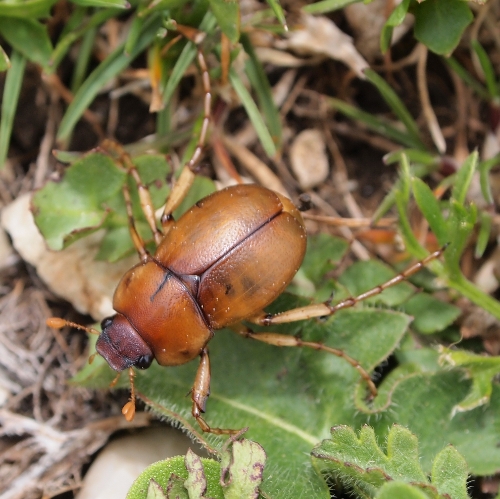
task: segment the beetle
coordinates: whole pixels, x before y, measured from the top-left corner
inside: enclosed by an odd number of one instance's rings
[[[438,250],[385,283],[359,296],[349,298],[333,306],[327,302],[298,308],[272,316],[261,311],[283,292],[298,270],[305,254],[307,237],[303,219],[299,211],[287,197],[253,183],[229,187],[214,193],[198,202],[175,222],[170,221],[170,227],[153,255],[148,254],[122,277],[115,291],[113,304],[116,314],[103,320],[95,350],[118,372],[128,369],[131,383],[131,399],[123,408],[126,419],[132,419],[135,411],[133,368],[147,369],[155,359],[161,366],[177,366],[200,357],[200,363],[191,393],[193,414],[203,431],[222,434],[234,431],[209,426],[201,415],[205,410],[210,388],[210,366],[207,345],[217,330],[234,324],[237,332],[245,336],[278,346],[303,346],[325,351],[344,358],[356,368],[367,382],[373,395],[377,392],[368,374],[358,363],[343,352],[324,345],[277,333],[256,333],[239,324],[246,319],[264,326],[333,314],[402,281],[442,253]],[[76,327],[81,326],[58,319],[51,319],[48,324],[57,328],[67,324]]]
[[[198,59],[205,91],[203,123],[197,145],[168,198],[161,221],[162,231],[158,229],[150,196],[130,158],[116,145],[108,143],[108,148],[116,151],[128,174],[134,178],[138,188],[141,205],[157,246],[153,255],[149,253],[135,227],[127,182],[123,187],[131,237],[141,261],[126,273],[117,286],[113,300],[114,315],[103,320],[100,332],[63,319],[53,318],[46,320],[50,327],[60,328],[67,325],[100,335],[95,346],[97,351],[118,373],[128,369],[131,390],[130,399],[121,411],[129,421],[135,416],[134,368],[147,369],[155,359],[162,366],[181,365],[199,357],[200,362],[191,392],[192,414],[203,431],[228,435],[236,430],[210,427],[203,418],[210,389],[210,362],[207,345],[217,330],[229,326],[242,336],[278,346],[314,348],[342,357],[356,369],[367,383],[372,396],[378,392],[370,376],[357,361],[342,351],[319,343],[304,341],[299,338],[271,332],[255,332],[240,323],[244,320],[265,326],[331,315],[400,282],[419,270],[431,260],[440,256],[442,250],[436,251],[386,282],[358,296],[348,298],[333,306],[329,301],[270,315],[262,311],[284,291],[300,267],[306,250],[306,229],[300,212],[286,196],[257,185],[237,185],[223,189],[199,201],[176,222],[171,215],[187,193],[195,177],[194,169],[201,155],[209,124],[211,95],[208,71],[202,52],[198,48]]]

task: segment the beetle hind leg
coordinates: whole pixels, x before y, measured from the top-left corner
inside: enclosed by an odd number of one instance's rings
[[[173,221],[172,213],[180,204],[187,194],[195,179],[195,170],[201,158],[206,141],[209,126],[211,118],[211,109],[212,95],[208,67],[200,45],[205,37],[205,34],[191,27],[176,24],[176,30],[197,47],[197,60],[200,71],[204,94],[203,115],[203,119],[200,132],[196,146],[191,157],[185,164],[179,177],[175,183],[173,188],[167,200],[161,219],[162,228],[165,233],[170,229]]]
[[[318,317],[324,317],[332,315],[340,310],[353,307],[358,303],[381,293],[386,289],[396,285],[408,279],[409,277],[418,272],[429,263],[442,255],[447,246],[445,246],[440,249],[430,254],[426,257],[410,266],[384,283],[356,296],[349,297],[333,305],[328,301],[321,303],[300,307],[275,314],[268,314],[264,312],[249,319],[253,323],[264,326],[293,322]]]
[[[369,374],[361,365],[358,361],[351,357],[342,350],[330,347],[318,342],[303,341],[302,339],[295,336],[291,336],[277,333],[265,332],[255,332],[240,323],[230,328],[234,331],[245,338],[249,338],[275,346],[284,347],[304,347],[326,352],[334,355],[343,359],[356,369],[361,377],[366,382],[372,398],[377,395],[377,389]]]

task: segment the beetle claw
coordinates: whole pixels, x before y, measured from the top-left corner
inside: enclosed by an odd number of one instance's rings
[[[130,401],[125,404],[122,409],[122,413],[127,421],[130,422],[134,419],[135,413],[135,401],[130,400]]]

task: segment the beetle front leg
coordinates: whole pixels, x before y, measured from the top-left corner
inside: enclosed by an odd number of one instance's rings
[[[305,347],[320,351],[323,351],[332,354],[345,360],[358,371],[360,375],[367,384],[372,397],[377,396],[377,389],[368,372],[360,365],[358,361],[348,355],[342,350],[330,347],[318,342],[303,341],[301,338],[277,333],[267,332],[255,332],[248,328],[242,324],[237,324],[230,327],[234,331],[245,338],[249,338],[275,346],[282,347]]]
[[[239,430],[216,428],[210,427],[202,417],[201,414],[205,412],[206,407],[206,403],[210,394],[210,380],[211,376],[210,371],[210,363],[208,349],[204,348],[200,355],[200,363],[196,375],[193,387],[191,393],[191,398],[193,402],[192,409],[192,414],[198,423],[202,431],[220,435],[225,434],[236,434]]]

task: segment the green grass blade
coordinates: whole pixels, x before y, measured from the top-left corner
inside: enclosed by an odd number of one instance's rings
[[[490,100],[490,95],[483,85],[482,85],[452,56],[448,58],[444,57],[441,60],[451,68],[464,82],[468,86],[480,97],[485,100]]]
[[[184,76],[189,66],[193,61],[197,52],[196,46],[192,43],[187,43],[176,61],[171,73],[162,92],[162,97],[165,104],[168,104],[175,90]],[[208,11],[199,26],[200,31],[208,33],[212,32],[216,25],[216,18]]]
[[[61,122],[57,138],[57,140],[63,141],[67,139],[72,132],[74,127],[82,115],[94,99],[97,94],[109,80],[115,76],[128,66],[134,58],[138,56],[155,38],[157,30],[160,26],[160,20],[155,17],[148,24],[145,30],[138,39],[137,44],[130,55],[124,54],[124,45],[120,46],[95,69],[82,85],[75,96],[74,100],[69,106]]]
[[[261,63],[257,57],[249,39],[247,35],[242,35],[241,40],[244,50],[249,56],[245,66],[247,75],[255,91],[263,114],[271,135],[275,144],[280,149],[282,137],[282,130],[280,114],[273,100],[272,91],[268,78]]]
[[[420,145],[419,149],[426,149],[420,137],[418,125],[409,112],[402,101],[384,79],[371,69],[365,69],[365,75],[370,82],[375,86],[384,100],[395,114],[402,122],[415,143]]]
[[[485,211],[479,213],[480,221],[480,225],[476,245],[474,256],[478,259],[482,258],[486,249],[488,243],[490,239],[492,228],[492,218],[490,213]]]
[[[213,14],[217,20],[218,28],[224,33],[231,43],[237,43],[240,37],[240,6],[238,0],[209,0],[210,7]]]
[[[93,27],[86,31],[82,39],[82,41],[78,50],[78,56],[76,59],[76,65],[72,76],[71,87],[70,86],[72,93],[76,93],[81,86],[87,73],[96,35],[97,29]]]
[[[266,0],[269,6],[270,6],[276,17],[282,26],[285,31],[288,31],[288,28],[284,12],[279,2],[279,0]]]
[[[410,184],[411,180],[409,164],[407,157],[403,154],[401,162],[401,175],[398,183],[398,187],[395,191],[395,200],[400,220],[399,219],[400,228],[406,247],[411,254],[418,258],[424,258],[427,254],[426,250],[422,247],[413,232],[410,220],[408,214],[408,209],[410,197]]]
[[[49,65],[51,71],[55,71],[62,60],[76,40],[83,36],[90,30],[104,23],[105,21],[118,15],[120,11],[116,9],[108,9],[100,10],[93,15],[85,22],[83,22],[86,11],[84,8],[78,8],[72,15],[66,27],[74,25],[74,28],[65,31],[52,52]]]
[[[339,99],[333,98],[329,98],[327,101],[331,107],[337,110],[343,114],[355,120],[357,120],[363,123],[370,129],[375,132],[404,146],[415,149],[422,149],[422,145],[420,141],[416,141],[409,133],[400,130],[390,124],[385,120],[363,111]]]
[[[14,119],[18,101],[23,78],[26,63],[26,59],[18,51],[13,51],[11,55],[11,66],[7,73],[2,100],[0,128],[0,168],[3,168],[7,156]]]
[[[348,5],[361,2],[363,0],[323,0],[304,6],[302,9],[302,11],[308,14],[322,14],[332,12],[343,8]]]
[[[34,19],[28,18],[23,19],[19,18],[11,18],[7,20],[5,19],[0,22],[0,34],[14,49],[22,54],[27,59],[47,69],[52,49],[52,45],[48,34],[47,27]]]
[[[500,96],[497,80],[496,82],[495,70],[487,53],[481,45],[477,40],[472,40],[471,45],[479,61],[484,74],[488,91],[491,99],[498,99]]]
[[[492,205],[494,202],[494,200],[490,184],[489,174],[491,169],[496,166],[500,164],[500,152],[494,156],[494,157],[484,161],[481,161],[478,166],[478,169],[480,177],[480,184],[482,193],[487,203]]]
[[[56,2],[56,0],[27,0],[20,2],[0,2],[0,17],[17,17],[25,19],[28,18],[45,18],[49,17],[51,8]],[[1,22],[9,22],[5,20]]]
[[[473,175],[476,170],[478,161],[478,152],[476,151],[468,156],[458,171],[452,191],[451,198],[461,205],[464,205]]]
[[[420,210],[429,224],[430,228],[436,236],[440,245],[442,246],[449,243],[449,234],[446,222],[441,212],[440,206],[431,189],[423,181],[418,178],[412,178],[412,188],[414,196]]]
[[[396,6],[387,20],[382,29],[380,37],[380,44],[382,53],[385,53],[389,49],[391,42],[394,28],[402,24],[405,18],[410,4],[410,0],[403,0],[400,4]]]
[[[81,6],[96,7],[105,7],[103,8],[111,7],[125,9],[130,8],[130,3],[126,0],[71,0],[76,4]]]
[[[261,143],[266,153],[269,157],[273,157],[277,151],[272,137],[251,95],[238,75],[232,68],[229,73],[229,78],[230,82],[240,99],[242,104],[247,112],[249,118],[253,125]]]
[[[3,47],[0,46],[0,72],[3,72],[9,69],[11,65],[10,60],[3,48]]]

